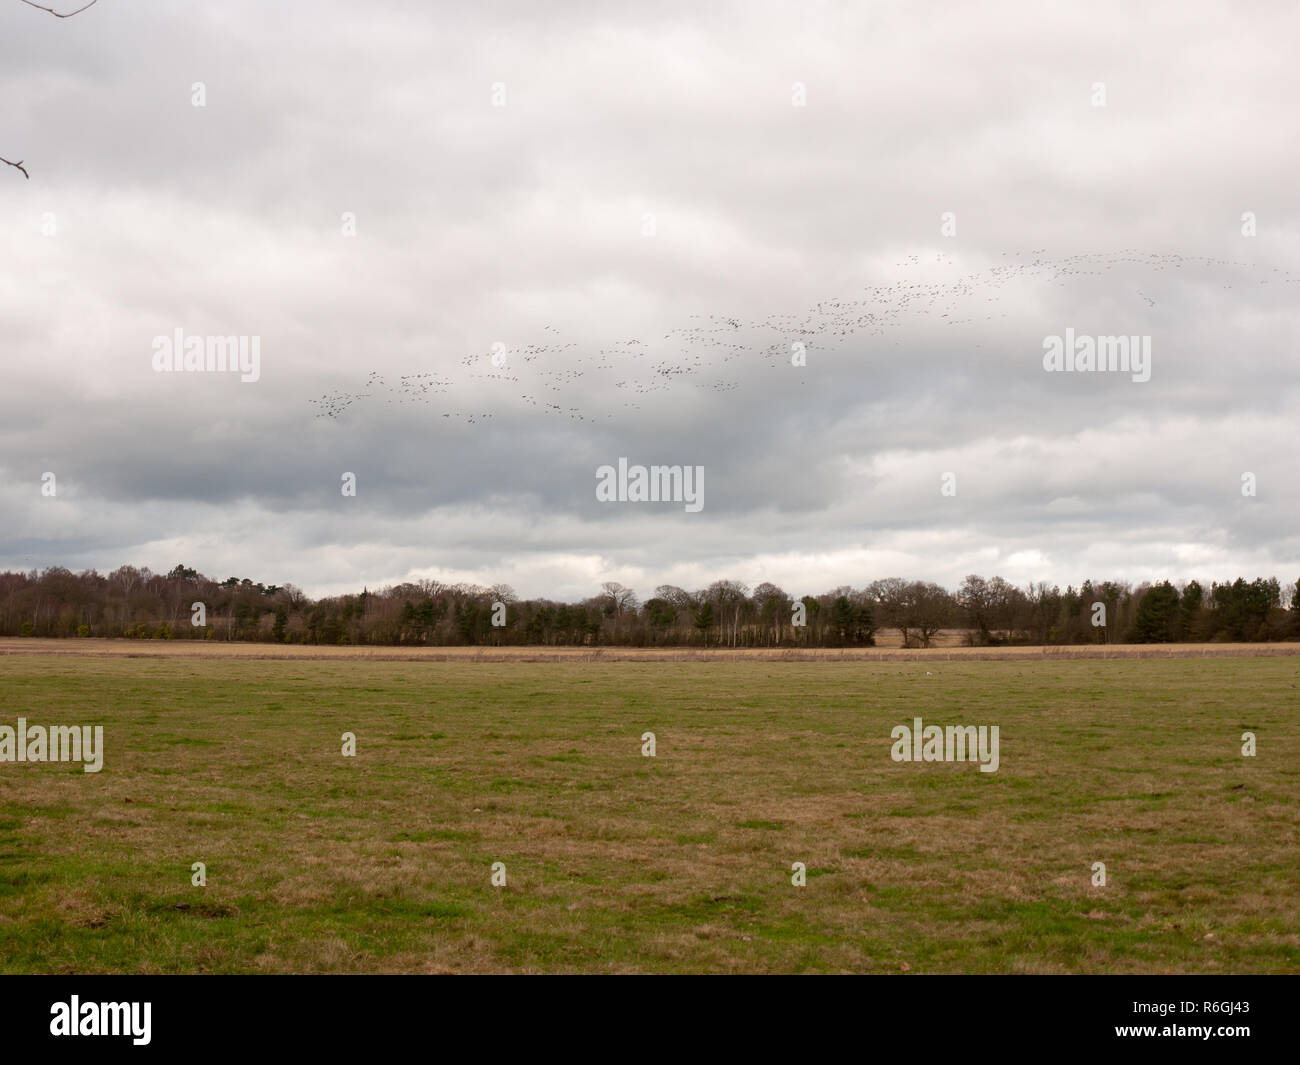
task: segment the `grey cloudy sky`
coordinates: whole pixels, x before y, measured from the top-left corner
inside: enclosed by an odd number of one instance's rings
[[[70,20],[0,0],[0,157],[24,162],[32,178],[0,165],[0,568],[187,565],[324,594],[422,577],[513,585],[521,595],[580,598],[617,579],[648,595],[662,581],[696,588],[720,577],[777,582],[796,595],[898,574],[954,585],[969,571],[1032,580],[1215,578],[1300,573],[1300,486],[1294,465],[1299,406],[1300,213],[1296,207],[1299,8],[1286,4],[969,3],[485,3],[445,9],[415,2],[190,4],[105,0]],[[706,507],[596,502],[595,469],[618,461],[703,465]],[[1065,332],[1151,336],[1152,377],[1044,372],[1043,338]],[[154,372],[152,340],[179,328],[187,334],[260,336],[262,377]],[[342,472],[357,474],[357,497],[341,496]],[[807,366],[790,365],[793,342],[807,344]],[[42,473],[57,475],[57,497],[41,496]]]

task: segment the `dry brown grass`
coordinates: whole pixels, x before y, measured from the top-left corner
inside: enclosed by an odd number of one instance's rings
[[[875,661],[778,661],[754,653],[668,661],[523,661],[379,659],[359,651],[294,649],[278,660],[220,657],[235,648],[161,645],[156,657],[9,654],[0,658],[0,719],[105,724],[107,752],[101,775],[62,765],[0,765],[0,971],[725,972],[1126,972],[1299,971],[1300,733],[1296,712],[1300,661],[1275,656],[1106,661],[1048,656],[985,662],[943,651]],[[930,722],[999,724],[1002,768],[983,775],[972,765],[892,763],[889,730],[919,714]],[[489,886],[489,864],[501,859],[510,871],[506,889]],[[1240,757],[1242,729],[1259,732],[1259,757]],[[208,888],[190,887],[192,861],[208,862]],[[357,732],[358,758],[339,757],[343,730]],[[640,757],[642,731],[658,734],[658,758]],[[1091,887],[1090,864],[1106,861],[1110,885]],[[790,885],[793,860],[807,864],[807,887]]]
[[[838,649],[767,648],[763,649],[508,646],[425,647],[285,645],[218,641],[0,638],[0,655],[95,657],[239,659],[276,661],[298,659],[391,662],[417,661],[469,663],[536,662],[741,662],[745,661],[836,662],[868,661],[889,662],[1115,659],[1251,658],[1300,655],[1300,643],[1109,644],[1105,645],[966,647],[951,632],[930,649],[903,649],[900,640],[886,631],[877,647]]]

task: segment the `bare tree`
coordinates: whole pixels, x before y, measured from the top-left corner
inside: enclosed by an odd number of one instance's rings
[[[614,634],[616,640],[621,632],[623,616],[627,613],[633,613],[637,608],[637,600],[633,590],[615,581],[607,581],[602,583],[602,592],[597,601],[603,614],[614,617]]]
[[[667,601],[680,610],[685,609],[695,609],[697,603],[694,596],[680,587],[665,584],[657,587],[655,591],[655,597]]]
[[[741,607],[748,601],[748,589],[743,583],[732,580],[718,580],[711,584],[701,597],[716,604],[720,626],[721,643],[726,641],[726,619],[729,612],[732,616],[731,645],[735,648],[738,634]]]
[[[918,631],[921,647],[930,647],[934,637],[952,618],[952,600],[948,592],[940,586],[932,582],[914,581],[907,586],[908,614],[911,625]]]
[[[620,616],[625,613],[635,611],[637,603],[634,591],[618,582],[608,581],[602,584],[602,599],[608,606],[612,607],[614,613]]]
[[[899,629],[905,647],[911,646],[910,627],[908,613],[908,583],[904,578],[892,577],[877,580],[867,587],[867,591],[871,598],[879,605],[880,622],[884,625]]]
[[[791,600],[785,591],[771,582],[763,582],[756,587],[752,596],[754,604],[758,611],[760,619],[765,626],[770,625],[773,633],[773,643],[780,645],[784,621],[789,613]]]

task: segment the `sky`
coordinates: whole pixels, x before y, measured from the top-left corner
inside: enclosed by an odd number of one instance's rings
[[[657,585],[772,581],[797,596],[899,575],[956,587],[967,573],[1053,583],[1300,575],[1300,483],[1294,466],[1300,411],[1300,211],[1296,206],[1299,7],[1264,3],[677,3],[484,3],[448,8],[412,2],[175,3],[105,0],[66,20],[13,0],[0,0],[0,158],[0,194],[0,569],[186,566],[327,595],[421,579],[511,585],[520,596],[580,600],[615,579],[648,597]],[[703,467],[703,505],[597,499],[598,471],[619,464]],[[157,369],[159,343],[181,337],[241,337],[258,352],[257,374]],[[1048,338],[1118,337],[1150,352],[1149,373],[1047,369]]]

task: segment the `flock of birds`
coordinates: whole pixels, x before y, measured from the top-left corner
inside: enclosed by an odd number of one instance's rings
[[[357,391],[332,391],[312,401],[318,417],[337,419],[360,404],[441,406],[440,417],[473,425],[492,419],[493,410],[480,410],[484,389],[474,389],[479,398],[470,410],[454,402],[454,390],[470,381],[482,381],[518,407],[577,422],[609,420],[640,409],[647,398],[685,385],[721,394],[739,389],[751,367],[790,368],[792,352],[802,343],[811,359],[856,337],[887,338],[918,318],[951,328],[1008,316],[996,306],[1009,288],[1020,283],[1066,286],[1126,268],[1188,277],[1201,271],[1251,271],[1250,282],[1258,286],[1300,284],[1293,272],[1220,258],[1150,253],[1131,250],[1050,258],[1042,248],[1026,253],[1003,253],[1010,261],[976,273],[941,279],[912,279],[867,287],[855,296],[824,300],[798,313],[776,312],[749,321],[735,315],[695,314],[654,342],[640,339],[617,340],[591,351],[575,341],[562,341],[558,327],[545,324],[546,342],[510,347],[498,343],[493,350],[461,358],[459,378],[429,371],[388,378],[374,370]],[[897,267],[921,268],[921,257],[909,254]],[[939,252],[932,265],[953,267],[953,259]],[[1156,306],[1156,299],[1137,289],[1148,310]]]

